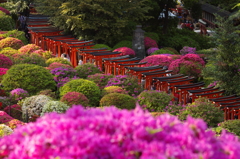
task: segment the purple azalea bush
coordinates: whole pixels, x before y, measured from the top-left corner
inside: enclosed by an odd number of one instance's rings
[[[158,50],[160,49],[156,47],[152,47],[148,49],[147,50],[147,54],[150,55],[157,50]]]
[[[21,88],[15,88],[17,89],[13,89],[10,93],[10,97],[14,99],[15,100],[20,100],[24,98],[29,96],[29,93],[25,90]]]
[[[185,46],[180,50],[180,52],[182,55],[189,54],[196,54],[196,48]]]
[[[138,106],[133,110],[121,110],[112,106],[101,109],[97,108],[88,108],[86,109],[81,106],[73,106],[64,114],[50,113],[40,118],[36,121],[16,128],[13,133],[0,139],[0,158],[17,159],[15,158],[34,159],[42,159],[59,158],[63,159],[78,158],[85,158],[94,159],[98,158],[105,159],[161,159],[165,158],[190,159],[202,158],[205,159],[237,159],[240,155],[240,143],[238,137],[224,131],[219,137],[211,130],[207,130],[207,124],[201,119],[196,119],[189,117],[185,122],[181,122],[178,118],[167,113],[159,116],[153,117],[150,113],[143,110]]]

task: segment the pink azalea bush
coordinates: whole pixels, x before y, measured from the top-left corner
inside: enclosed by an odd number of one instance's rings
[[[16,38],[8,37],[7,38],[0,40],[0,49],[7,48],[5,47],[10,47],[17,50],[23,46],[24,46],[24,43],[20,40]]]
[[[10,97],[15,100],[20,100],[29,96],[29,93],[25,90],[21,88],[15,88],[17,89],[12,89],[14,90],[10,91]]]
[[[70,106],[75,105],[77,105],[88,106],[89,100],[85,95],[79,92],[70,92],[66,93],[66,94],[62,96],[60,101],[64,103],[65,103]]]
[[[201,158],[206,159],[237,159],[240,155],[240,143],[238,137],[223,130],[222,134],[218,136],[211,130],[207,130],[207,124],[201,119],[196,119],[188,117],[186,121],[182,122],[176,117],[167,113],[154,117],[148,112],[144,111],[138,106],[133,110],[121,110],[112,106],[101,109],[97,108],[90,108],[86,109],[80,106],[75,106],[67,110],[66,114],[51,113],[47,114],[36,121],[19,127],[11,134],[0,139],[0,157],[11,159],[22,158],[27,159],[40,158],[44,159],[51,158],[89,158],[94,159],[98,158],[113,159],[160,159],[164,158],[191,159]]]
[[[148,56],[140,61],[140,63],[144,62],[148,62],[144,65],[148,67],[149,66],[159,65],[162,66],[166,66],[168,67],[173,60],[171,57],[172,56],[160,55],[150,55],[152,56]]]
[[[145,37],[144,40],[145,49],[152,48],[150,47],[158,48],[158,46],[157,42],[149,37]]]
[[[147,49],[147,54],[150,55],[157,50],[159,50],[159,48],[155,47],[151,47]]]
[[[22,46],[18,51],[21,53],[30,54],[37,50],[42,50],[41,47],[40,47],[35,44],[29,44]]]
[[[191,54],[196,54],[196,48],[185,46],[180,50],[180,52],[182,55]]]
[[[0,76],[5,75],[8,70],[7,68],[0,68]]]
[[[12,60],[8,57],[2,54],[0,54],[0,68],[10,68],[13,64]]]
[[[4,111],[0,111],[0,123],[6,123],[14,119],[15,118],[13,118],[10,116]],[[1,156],[1,155],[0,154],[0,156]]]
[[[130,55],[131,56],[135,56],[135,51],[133,49],[126,47],[122,47],[118,48],[112,51],[115,52],[120,52],[122,53],[118,56]]]

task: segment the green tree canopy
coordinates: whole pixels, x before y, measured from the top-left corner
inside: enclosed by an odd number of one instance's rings
[[[45,15],[49,15],[54,25],[81,38],[86,39],[93,39],[99,43],[112,44],[118,41],[120,37],[131,34],[134,29],[136,24],[141,21],[151,18],[152,17],[145,14],[152,8],[145,5],[145,0],[123,0],[119,1],[107,0],[74,0],[70,1],[62,0],[34,0],[37,4],[36,10]]]

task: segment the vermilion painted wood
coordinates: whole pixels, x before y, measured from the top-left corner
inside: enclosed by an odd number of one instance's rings
[[[192,102],[196,101],[194,100],[198,98],[196,95],[198,94],[202,94],[214,92],[219,90],[219,88],[210,88],[212,89],[205,88],[207,89],[203,89],[202,91],[190,91],[188,92],[192,94],[190,95],[192,99]]]
[[[223,90],[214,92],[202,94],[196,94],[197,99],[198,98],[201,97],[214,98],[222,97],[224,95],[222,95],[225,91],[226,90]]]
[[[136,57],[134,58],[132,58],[124,60],[118,60],[110,61],[110,65],[112,66],[113,70],[113,74],[116,75],[118,74],[119,76],[120,70],[120,65],[118,64],[129,64],[136,63],[140,62],[140,59]]]
[[[122,64],[118,64],[119,68],[118,73],[120,75],[126,75],[124,74],[128,71],[127,70],[126,68],[133,67],[141,67],[147,63],[148,62],[144,62],[140,63],[130,63]]]
[[[97,53],[101,54],[106,53],[111,53],[113,52],[109,50],[105,50],[105,51],[90,52],[86,52],[82,54],[81,55],[83,59],[83,64],[88,62],[92,62],[92,64],[94,59],[93,56],[96,52]]]
[[[103,59],[103,62],[105,74],[113,74],[113,69],[112,71],[113,65],[114,63],[111,61],[125,60],[130,59],[130,56],[128,55],[126,56],[122,56],[113,58]]]

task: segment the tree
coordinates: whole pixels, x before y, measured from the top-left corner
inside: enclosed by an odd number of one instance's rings
[[[57,27],[73,34],[80,38],[89,39],[94,39],[98,43],[103,43],[111,45],[117,42],[122,36],[132,34],[132,32],[135,28],[135,25],[131,25],[132,23],[136,24],[141,21],[151,18],[151,16],[146,16],[146,14],[150,8],[144,4],[145,0],[123,0],[119,1],[107,0],[73,0],[69,1],[63,0],[36,0],[37,4],[37,11],[50,16],[50,21]],[[130,24],[132,27],[128,27]]]
[[[210,57],[210,62],[214,63],[214,68],[213,66],[214,71],[209,69],[207,66],[204,71],[206,72],[206,74],[210,71],[215,72],[210,75],[214,80],[215,81],[219,81],[219,85],[222,89],[226,90],[226,94],[236,94],[240,95],[240,44],[239,46],[240,40],[239,35],[236,30],[239,30],[239,26],[234,26],[233,23],[233,19],[231,18],[223,18],[217,15],[215,15],[217,20],[216,23],[218,27],[214,30],[215,32],[213,39],[217,46],[217,53],[212,55],[211,59]]]

